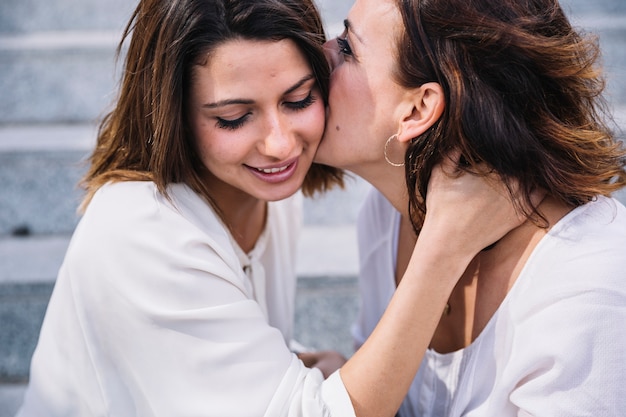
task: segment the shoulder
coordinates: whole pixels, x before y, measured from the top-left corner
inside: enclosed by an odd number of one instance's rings
[[[209,205],[199,196],[186,186],[181,184],[175,184],[168,187],[168,197],[162,194],[153,182],[125,181],[105,184],[97,191],[85,212],[82,222],[108,230],[142,231],[147,232],[157,223],[165,227],[173,222],[194,223],[195,217],[206,219],[215,219],[214,215],[206,215],[212,211]]]
[[[134,203],[133,207],[138,203],[144,207],[149,204],[153,198],[156,191],[156,185],[148,181],[123,181],[108,183],[99,188],[95,193],[93,198],[89,204],[86,211],[106,210],[128,208],[130,203]]]
[[[171,283],[210,277],[218,278],[244,288],[240,265],[227,232],[209,205],[189,188],[181,184],[176,184],[168,188],[169,199],[160,193],[155,184],[148,182],[121,182],[103,186],[94,196],[72,237],[64,262],[67,272],[81,278],[82,285],[103,285],[108,282],[120,287],[139,285],[145,288],[162,285],[179,285]],[[204,279],[207,283],[215,281]]]
[[[148,254],[166,253],[177,248],[201,245],[219,251],[231,247],[227,233],[208,203],[186,186],[177,183],[168,188],[168,198],[159,192],[155,184],[151,182],[123,182],[106,184],[96,192],[77,228],[72,240],[80,243],[79,251],[85,255],[106,252],[121,254],[125,252],[139,255],[143,253]]]
[[[115,234],[124,230],[130,233],[141,228],[144,220],[154,214],[158,209],[156,184],[149,182],[123,181],[123,182],[107,183],[97,190],[86,209],[77,229],[79,235],[86,232],[106,235]]]
[[[586,204],[575,209],[564,217],[548,234],[546,238],[540,244],[537,252],[545,254],[543,261],[552,262],[552,268],[568,270],[573,276],[579,276],[584,281],[589,281],[593,286],[594,280],[590,274],[592,271],[613,270],[615,274],[622,274],[626,269],[626,208],[615,199],[604,197],[599,197],[594,201]]]
[[[548,316],[560,319],[579,317],[578,328],[589,322],[588,318],[592,316],[610,318],[616,305],[626,305],[626,291],[624,290],[626,265],[626,208],[615,200],[602,197],[595,201],[577,208],[565,216],[539,243],[531,255],[510,293],[513,299],[520,300],[511,306],[516,312],[515,317]]]
[[[599,196],[595,200],[577,208],[564,217],[558,226],[557,232],[565,236],[574,239],[580,238],[583,234],[593,236],[612,237],[623,238],[626,234],[626,208],[617,199]]]

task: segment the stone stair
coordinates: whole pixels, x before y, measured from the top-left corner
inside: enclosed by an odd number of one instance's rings
[[[82,195],[75,185],[86,168],[82,163],[94,142],[97,121],[114,98],[119,67],[115,63],[114,52],[122,30],[136,2],[124,0],[5,0],[0,3],[0,163],[0,417],[10,417],[20,402],[31,356],[55,277],[71,234],[77,222],[76,207]],[[313,347],[338,349],[348,355],[351,351],[349,327],[357,308],[356,289],[357,260],[354,221],[360,202],[369,186],[355,178],[345,191],[334,191],[323,197],[305,202],[305,227],[299,249],[300,257],[296,330],[300,342]],[[563,2],[577,24],[600,34],[608,78],[608,97],[622,130],[626,127],[626,3],[622,0],[568,0]],[[331,37],[340,34],[352,0],[318,0]],[[626,191],[617,196],[626,203]]]

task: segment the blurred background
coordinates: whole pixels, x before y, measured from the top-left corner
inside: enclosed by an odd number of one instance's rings
[[[124,0],[1,0],[0,5],[0,417],[12,416],[19,405],[28,374],[29,363],[56,274],[77,221],[76,209],[82,195],[76,185],[85,168],[82,162],[94,143],[97,122],[114,99],[119,70],[114,58],[115,47],[136,2]],[[348,182],[348,189],[305,201],[305,225],[301,242],[296,326],[297,336],[303,344],[318,348],[335,348],[349,356],[351,352],[349,328],[357,309],[356,290],[357,255],[354,223],[358,207],[369,186],[357,178]],[[562,0],[575,25],[599,34],[608,81],[607,98],[622,129],[626,128],[626,2],[622,0]],[[352,0],[318,0],[330,38],[340,34]],[[626,203],[626,191],[616,195]]]

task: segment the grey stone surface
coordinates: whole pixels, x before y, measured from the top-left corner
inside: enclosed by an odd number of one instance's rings
[[[98,119],[114,100],[116,82],[115,75],[114,47],[93,47],[84,48],[72,46],[67,49],[61,46],[29,50],[12,50],[2,49],[2,41],[0,38],[0,88],[3,93],[0,102],[0,124],[59,123],[91,122]]]
[[[53,282],[46,283],[18,284],[6,284],[0,285],[0,329],[0,359],[0,381],[7,382],[22,382],[27,379],[30,360],[36,344],[41,325],[52,289]]]
[[[0,152],[0,191],[0,235],[16,234],[21,233],[48,234],[71,233],[79,219],[76,213],[81,194],[75,187],[85,169],[79,165],[85,153],[65,151],[56,152],[51,151],[17,152]]]
[[[611,15],[615,14],[626,13],[626,3],[622,0],[598,0],[594,1],[582,0],[560,0],[560,3],[565,10],[573,15],[578,15],[601,14]]]
[[[591,15],[577,14],[573,20],[575,24],[583,28],[584,32],[598,36],[601,53],[600,64],[603,70],[607,84],[605,92],[605,96],[610,103],[617,107],[626,105],[626,16],[626,11],[624,14],[615,16],[607,15]]]
[[[52,1],[40,0],[1,0],[0,5],[0,33],[30,32],[39,31],[90,30],[116,30],[121,31],[138,1],[118,0],[56,0]]]
[[[0,383],[0,417],[13,417],[22,403],[26,385],[24,384]]]
[[[357,289],[357,276],[339,277],[325,277],[320,277],[299,279],[296,303],[295,332],[295,339],[304,345],[318,350],[337,350],[347,357],[351,356],[354,351],[351,337],[350,328],[357,315],[359,303]]]
[[[371,186],[359,177],[351,175],[347,175],[345,183],[345,189],[336,188],[322,195],[318,195],[304,200],[304,223],[308,225],[337,225],[354,224],[357,216],[360,205]]]
[[[53,283],[61,265],[70,240],[70,234],[65,235],[16,237],[8,237],[0,238],[0,287],[4,284],[12,285],[46,283]]]

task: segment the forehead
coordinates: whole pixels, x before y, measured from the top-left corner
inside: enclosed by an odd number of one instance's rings
[[[376,41],[384,41],[388,42],[396,38],[396,35],[400,33],[401,23],[401,17],[398,9],[395,0],[356,0],[348,16],[348,20],[354,33],[361,40],[368,43],[372,43]]]
[[[235,39],[224,42],[209,53],[203,65],[194,66],[192,72],[192,95],[210,97],[215,100],[229,98],[229,96],[246,97],[253,95],[284,92],[312,71],[306,56],[299,48],[294,41],[287,39],[274,41]]]
[[[251,70],[272,76],[276,76],[280,73],[287,72],[294,68],[309,68],[309,63],[307,57],[292,39],[275,40],[261,40],[233,39],[220,44],[208,54],[206,62],[204,66],[214,74],[228,75],[230,73]]]

